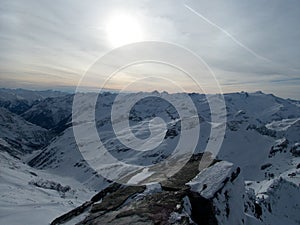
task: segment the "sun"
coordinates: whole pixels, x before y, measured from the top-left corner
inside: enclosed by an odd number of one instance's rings
[[[128,14],[123,13],[119,13],[111,16],[108,20],[106,24],[106,33],[108,40],[113,47],[118,47],[135,42],[140,42],[143,38],[143,33],[140,25],[137,19],[132,16]]]

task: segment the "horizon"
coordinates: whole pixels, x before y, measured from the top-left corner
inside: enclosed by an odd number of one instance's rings
[[[37,89],[31,88],[33,89],[27,88],[18,87],[16,88],[11,88],[1,87],[0,85],[0,89],[13,90],[20,90],[36,92],[50,91],[54,91],[70,94],[75,94],[76,92],[76,87],[74,86],[72,91],[71,88],[73,87],[57,89],[49,88],[43,88]],[[277,95],[273,93],[267,93],[260,90],[255,90],[257,91],[246,92],[248,91],[227,92],[221,93],[222,94],[222,95],[239,94],[245,93],[252,94],[257,94],[272,95],[276,97],[288,100],[300,101],[300,99],[292,98],[287,98]],[[210,93],[208,94],[196,92],[171,92],[163,91],[154,90],[150,91],[134,91],[122,92],[125,93],[139,93],[137,92],[146,93],[151,93],[155,92],[162,93],[164,92],[168,94],[189,94],[210,95],[214,95],[221,94],[219,93]],[[81,91],[78,93],[85,93],[83,94],[90,93],[99,93],[107,92],[112,94],[116,94],[120,93],[120,90],[114,90],[104,89],[100,92],[99,92],[94,88],[88,89],[87,87],[86,91]]]

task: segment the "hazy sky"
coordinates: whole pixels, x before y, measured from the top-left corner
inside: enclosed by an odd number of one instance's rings
[[[300,99],[300,22],[300,0],[254,0],[250,1],[238,0],[206,1],[202,0],[186,1],[165,0],[107,1],[96,0],[92,1],[72,0],[1,0],[0,9],[0,75],[2,87],[16,87],[40,89],[47,88],[61,89],[76,85],[83,74],[95,60],[119,45],[137,41],[155,40],[175,43],[190,49],[204,59],[214,72],[224,92],[261,90],[268,93],[273,93],[280,96]],[[138,77],[144,70],[140,69],[123,71],[121,75],[111,83],[111,88],[120,88],[123,78]],[[156,71],[177,80],[189,88],[188,79],[178,77],[173,78],[171,73],[158,66]],[[154,89],[163,89],[161,82],[154,80],[148,84]],[[145,66],[144,73],[155,73]],[[144,83],[138,87],[141,90],[148,85]],[[94,86],[92,81],[86,85]],[[120,35],[121,28],[124,35]]]

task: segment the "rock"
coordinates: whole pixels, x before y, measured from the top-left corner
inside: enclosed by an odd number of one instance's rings
[[[37,179],[39,180],[32,180],[28,183],[30,184],[40,188],[56,190],[57,191],[63,193],[67,192],[71,190],[70,186],[66,185],[67,186],[64,186],[59,183],[52,181],[41,179]]]
[[[130,197],[135,194],[143,192],[146,188],[145,186],[128,186],[126,187],[122,187],[118,189],[118,190],[103,198],[101,203],[97,203],[92,206],[91,211],[92,213],[100,211],[111,211],[117,208],[121,205]]]
[[[293,156],[298,157],[300,157],[300,144],[299,143],[295,143],[293,147],[291,148],[290,152],[291,152]]]
[[[299,209],[300,211],[300,203],[299,198],[295,197],[299,194],[299,188],[297,185],[282,178],[277,178],[267,182],[261,186],[260,191],[257,193],[250,189],[246,191],[245,206],[246,204],[245,211],[246,213],[255,217],[264,224],[274,224],[276,220],[276,224],[292,224],[294,225],[299,224],[300,218]]]
[[[263,170],[264,170],[272,166],[272,164],[271,163],[267,163],[263,165],[262,165],[260,169]]]
[[[271,149],[269,153],[269,158],[274,156],[277,152],[281,152],[288,147],[289,141],[285,138],[281,138],[283,139],[276,140],[276,141],[275,145],[271,147]]]
[[[86,202],[86,208],[80,207],[73,211],[61,216],[61,220],[57,219],[54,221],[64,221],[63,223],[75,217],[80,213],[90,210],[89,214],[78,224],[194,224],[190,217],[191,212],[189,198],[188,200],[189,187],[184,185],[199,173],[199,163],[201,159],[211,164],[211,154],[197,154],[192,156],[186,165],[177,173],[161,184],[157,183],[152,183],[145,186],[126,186],[114,183],[94,196],[90,202]],[[202,165],[206,165],[204,162]],[[53,223],[57,224],[61,223]]]
[[[240,175],[240,168],[235,166],[231,163],[225,161],[221,161],[208,168],[207,168],[202,171],[193,179],[186,184],[192,188],[188,196],[192,206],[192,214],[191,216],[194,221],[199,224],[220,224],[224,225],[239,224],[243,224],[243,221],[246,221],[246,216],[244,212],[244,195],[245,191],[243,178]]]
[[[223,161],[214,162],[210,167],[199,170],[199,162],[203,155],[199,155],[194,155],[184,167],[179,172],[169,179],[161,183],[153,183],[146,186],[127,186],[116,184],[112,184],[108,187],[93,197],[91,201],[86,202],[85,204],[55,220],[52,224],[65,224],[69,219],[78,216],[75,221],[80,221],[78,225],[114,224],[118,225],[127,224],[133,224],[148,225],[152,224],[171,225],[193,225],[197,224],[214,225],[251,224],[261,225],[264,224],[274,224],[272,218],[282,222],[287,221],[292,222],[289,224],[295,224],[293,220],[287,220],[289,214],[298,219],[296,215],[299,210],[299,203],[297,199],[293,197],[299,192],[299,187],[282,179],[277,179],[269,181],[263,181],[259,183],[249,182],[246,190],[240,168],[229,162]],[[262,193],[256,193],[251,189],[250,185],[261,185],[266,188]],[[284,190],[288,189],[293,194],[292,196]],[[287,204],[291,204],[292,208],[288,210]],[[284,196],[283,200],[277,197]]]

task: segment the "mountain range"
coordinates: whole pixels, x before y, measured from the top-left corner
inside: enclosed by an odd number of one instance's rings
[[[98,173],[85,159],[81,153],[74,132],[74,128],[89,133],[85,125],[90,121],[73,122],[74,117],[84,115],[90,99],[96,93],[81,93],[79,97],[83,104],[76,115],[72,114],[74,94],[54,91],[32,91],[20,89],[0,89],[0,188],[1,192],[0,215],[0,224],[77,224],[203,224],[234,224],[290,224],[300,224],[300,101],[280,98],[271,94],[259,92],[250,93],[244,92],[224,94],[226,109],[226,122],[217,126],[226,126],[224,139],[218,154],[214,156],[205,151],[209,138],[220,138],[211,136],[211,127],[217,125],[212,122],[212,115],[207,95],[192,93],[188,94],[197,110],[198,120],[196,126],[200,127],[199,141],[191,158],[179,171],[162,182],[136,186],[118,184]],[[184,93],[173,94],[153,92],[150,97],[137,102],[130,111],[129,122],[131,132],[140,139],[147,139],[151,134],[149,127],[155,117],[161,117],[166,124],[162,143],[154,149],[147,151],[135,151],[124,145],[114,131],[111,116],[112,108],[118,94],[105,92],[98,95],[95,111],[95,123],[99,137],[111,155],[125,163],[145,166],[162,162],[169,157],[180,140],[182,129],[178,109],[165,100],[165,96],[183,101],[180,107],[184,108]],[[199,160],[212,156],[212,160],[208,168],[198,168]],[[95,146],[94,140],[86,139],[79,143],[91,149]],[[125,130],[120,135],[130,141],[129,131]],[[138,176],[130,175],[127,180],[136,180]],[[140,93],[128,93],[127,96],[138,96]],[[110,165],[104,169],[118,168],[115,165]],[[117,175],[121,172],[115,169]],[[144,175],[143,170],[139,175]]]

